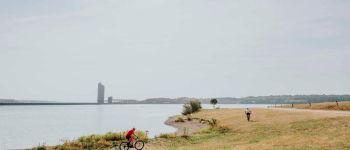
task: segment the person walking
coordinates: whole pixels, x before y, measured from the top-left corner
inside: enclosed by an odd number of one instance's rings
[[[246,108],[245,112],[248,122],[250,121],[250,117],[252,113],[252,111],[248,108]]]

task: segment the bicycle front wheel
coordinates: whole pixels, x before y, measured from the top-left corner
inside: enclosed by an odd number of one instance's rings
[[[128,150],[129,148],[128,143],[127,142],[123,142],[119,145],[119,149],[122,150]]]
[[[144,142],[140,140],[138,141],[136,141],[135,144],[135,148],[138,150],[142,150],[144,146]]]

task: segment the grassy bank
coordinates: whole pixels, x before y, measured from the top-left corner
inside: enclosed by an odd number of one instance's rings
[[[147,144],[145,149],[150,150],[206,150],[219,149],[223,150],[240,149],[326,149],[350,149],[350,145],[348,141],[350,138],[350,116],[339,116],[332,114],[324,114],[320,115],[316,113],[278,110],[270,109],[253,109],[252,122],[247,122],[242,109],[220,109],[216,110],[203,110],[199,113],[195,113],[193,117],[208,119],[209,120],[213,118],[217,119],[217,127],[212,129],[208,128],[204,129],[197,133],[185,138],[177,136],[165,136],[154,140]]]
[[[291,108],[306,109],[310,109],[327,110],[345,110],[350,111],[350,101],[341,101],[343,102],[338,102],[338,104],[335,102],[316,103],[304,104],[291,104],[279,106],[276,107],[278,108]]]
[[[184,136],[172,133],[166,134],[162,134],[153,139],[149,139],[145,146],[144,150],[211,150],[215,149],[226,150],[257,149],[261,150],[280,149],[293,150],[298,149],[302,150],[307,149],[350,149],[350,143],[348,142],[350,138],[350,113],[339,114],[334,112],[322,111],[306,111],[271,109],[253,109],[252,121],[248,122],[245,117],[244,109],[217,109],[213,110],[201,110],[200,112],[194,113],[191,117],[193,121],[207,124],[193,134]],[[46,147],[46,149],[101,149],[112,150],[111,146],[115,143],[119,144],[123,138],[124,133],[109,133],[102,135],[96,135],[84,136],[72,141],[67,141],[61,145]],[[184,115],[182,119],[174,118],[180,124],[188,122]],[[144,139],[148,139],[143,132],[136,133]],[[38,149],[43,147],[36,147]]]
[[[114,147],[122,141],[125,141],[124,134],[125,136],[125,132],[108,132],[110,133],[102,134],[98,134],[86,136],[79,137],[78,139],[74,140],[68,140],[66,141],[62,144],[54,146],[45,146],[47,145],[38,146],[34,148],[31,149],[34,150],[87,150],[92,149],[90,150],[101,149],[108,149],[112,147]],[[147,142],[148,138],[144,132],[140,131],[136,131],[135,134],[141,139]]]

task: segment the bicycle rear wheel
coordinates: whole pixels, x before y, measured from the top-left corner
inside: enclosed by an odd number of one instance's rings
[[[136,141],[135,144],[135,148],[138,150],[142,150],[144,146],[144,142],[140,140],[138,141]]]
[[[119,149],[122,150],[128,150],[129,148],[128,143],[127,142],[123,142],[119,145]]]

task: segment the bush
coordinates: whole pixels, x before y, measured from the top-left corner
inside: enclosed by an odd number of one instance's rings
[[[185,122],[183,118],[181,117],[177,117],[175,120],[175,122]]]
[[[192,121],[192,119],[191,115],[187,115],[187,119],[188,121]]]
[[[40,145],[37,147],[33,148],[33,150],[46,150],[48,148],[44,145]]]
[[[213,128],[217,126],[217,120],[213,118],[210,120],[208,120],[208,122],[211,128]]]
[[[191,106],[192,110],[192,113],[197,112],[202,108],[201,106],[201,102],[197,100],[193,100],[189,102]]]
[[[173,133],[161,133],[160,135],[155,138],[162,138],[167,139],[176,138],[176,135]]]
[[[31,149],[34,150],[70,150],[91,149],[104,149],[109,148],[112,146],[116,146],[116,143],[118,143],[121,141],[125,140],[125,132],[109,132],[109,133],[98,135],[91,135],[79,137],[77,140],[70,140],[64,141],[64,143],[59,145],[53,146],[48,146],[40,145],[34,148]],[[148,141],[148,138],[145,132],[140,131],[136,131],[135,134],[142,140],[146,142]]]
[[[215,128],[212,129],[215,130],[221,133],[226,133],[230,131],[231,129],[225,126],[218,126]]]
[[[189,102],[184,104],[183,106],[183,110],[182,114],[185,115],[186,115],[197,112],[202,108],[201,105],[200,101],[196,100],[192,100]]]
[[[192,112],[192,108],[190,104],[187,103],[183,105],[183,110],[182,114],[185,115],[191,114]]]

